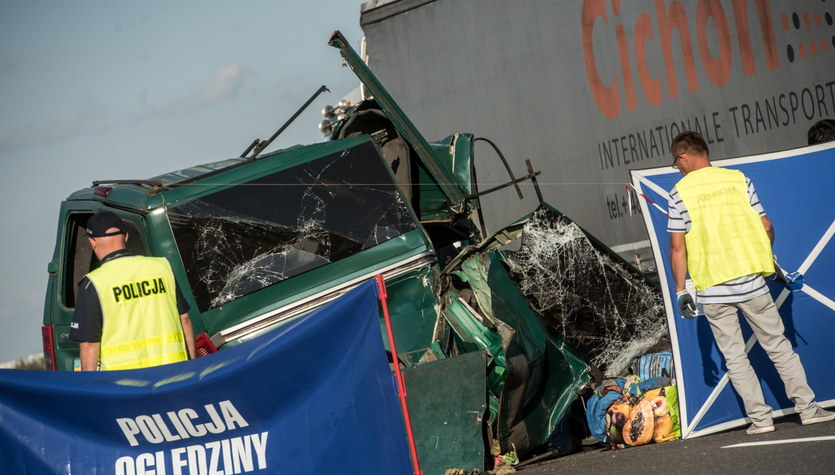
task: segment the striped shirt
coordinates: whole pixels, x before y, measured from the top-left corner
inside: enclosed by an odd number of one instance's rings
[[[700,304],[711,304],[743,302],[768,293],[769,290],[761,274],[750,274],[708,288],[696,293]],[[668,220],[667,231],[671,233],[688,233],[691,228],[691,219],[686,207],[679,195],[677,189],[673,188],[669,196],[668,205],[669,216]],[[767,215],[760,202],[751,180],[746,176],[746,181],[750,205],[762,217]]]

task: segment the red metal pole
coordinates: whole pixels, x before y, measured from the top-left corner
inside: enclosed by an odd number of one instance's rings
[[[413,470],[415,475],[423,475],[420,470],[414,437],[407,405],[405,384],[402,373],[399,366],[399,359],[394,339],[390,317],[388,310],[386,289],[383,276],[378,274],[375,278],[377,282],[379,296],[381,303],[390,349],[392,354],[395,376],[397,382],[398,392],[405,424],[413,465]]]

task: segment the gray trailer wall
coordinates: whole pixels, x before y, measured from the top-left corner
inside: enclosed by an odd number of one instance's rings
[[[539,171],[544,198],[625,257],[647,263],[651,258],[645,229],[633,196],[633,216],[629,213],[626,187],[629,169],[653,167],[670,163],[669,140],[682,130],[697,129],[708,139],[714,159],[780,150],[806,145],[806,130],[818,119],[835,116],[835,2],[744,0],[655,1],[479,0],[401,0],[364,3],[361,17],[370,67],[429,141],[457,132],[468,132],[493,140],[504,152],[517,176],[527,173],[523,160],[530,159]],[[532,210],[536,204],[535,192],[528,187],[521,202],[511,187],[483,199],[486,224],[491,231]],[[476,166],[481,190],[508,178],[493,150],[482,142],[476,147]]]

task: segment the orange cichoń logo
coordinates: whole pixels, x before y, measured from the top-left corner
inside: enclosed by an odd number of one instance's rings
[[[625,24],[615,22],[621,11],[621,0],[585,0],[582,5],[581,22],[583,52],[588,84],[597,106],[606,118],[615,118],[620,114],[624,103],[630,111],[637,107],[637,87],[652,106],[660,105],[664,99],[663,77],[666,82],[667,98],[676,98],[679,94],[679,80],[675,68],[675,55],[679,54],[684,66],[684,75],[688,91],[693,92],[699,89],[695,48],[699,50],[700,65],[713,85],[720,87],[729,80],[732,64],[732,42],[736,42],[743,73],[747,77],[756,74],[754,59],[754,43],[762,48],[768,70],[777,69],[779,64],[769,0],[698,0],[695,12],[688,15],[680,1],[655,0],[655,11],[640,13],[635,21],[632,38],[628,37]],[[620,76],[616,73],[606,82],[597,68],[593,36],[595,28],[614,28],[620,66]],[[651,40],[659,43],[663,60],[663,71],[651,71],[646,60],[646,46]],[[715,32],[718,37],[718,51],[710,51],[707,31]],[[760,35],[752,37],[751,21],[758,21]],[[757,19],[749,18],[749,3],[753,4]],[[674,32],[678,35],[680,51],[674,49]],[[607,2],[612,6],[612,24],[607,13]],[[637,71],[638,84],[636,86],[633,68]],[[660,35],[655,39],[654,26]]]

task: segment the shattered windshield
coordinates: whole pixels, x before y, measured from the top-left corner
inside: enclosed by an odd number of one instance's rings
[[[376,149],[370,142],[355,147],[219,191],[170,208],[169,219],[199,310],[205,311],[305,272],[350,256],[417,228]]]

